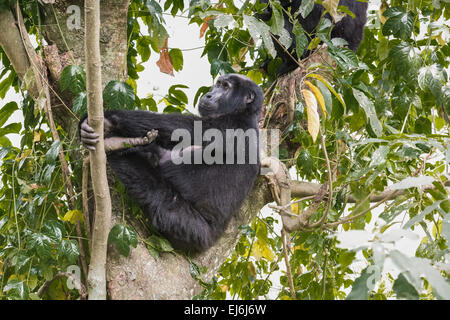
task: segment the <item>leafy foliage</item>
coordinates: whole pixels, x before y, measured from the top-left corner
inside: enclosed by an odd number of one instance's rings
[[[312,66],[305,78],[304,95],[296,97],[294,121],[282,139],[300,147],[291,160],[296,166],[298,179],[323,183],[328,180],[324,152],[316,137],[323,133],[334,174],[332,206],[326,219],[331,223],[359,214],[363,215],[331,228],[294,232],[290,238],[289,260],[297,299],[449,299],[448,273],[450,230],[450,203],[448,192],[450,85],[449,81],[450,33],[450,2],[428,1],[387,1],[387,7],[370,11],[363,42],[357,54],[343,47],[338,39],[330,40],[331,23],[323,18],[311,43],[299,23],[294,23],[293,28],[298,54],[325,42],[336,66],[324,64]],[[43,283],[70,266],[79,264],[80,249],[74,237],[76,220],[82,220],[81,197],[77,196],[75,209],[69,205],[56,152],[61,145],[66,152],[78,148],[72,137],[59,128],[61,141],[53,141],[46,126],[39,98],[35,103],[25,92],[33,73],[27,75],[22,88],[7,56],[1,49],[0,99],[12,88],[23,93],[23,103],[11,102],[2,104],[0,110],[0,158],[1,164],[0,205],[0,299],[37,299],[36,293]],[[146,61],[165,47],[169,56],[166,60],[177,73],[186,63],[181,49],[167,46],[168,33],[165,26],[164,14],[183,15],[198,26],[206,45],[198,55],[208,57],[212,79],[223,73],[238,72],[246,75],[266,89],[274,82],[278,62],[271,35],[276,35],[282,45],[288,47],[292,40],[284,28],[284,12],[294,22],[298,16],[306,17],[313,7],[315,0],[304,1],[297,12],[285,12],[277,0],[270,1],[274,14],[268,23],[258,20],[254,13],[261,13],[266,5],[247,1],[240,3],[227,0],[216,3],[201,0],[181,1],[132,0],[129,7],[126,64],[128,79],[114,79],[104,89],[105,104],[110,108],[142,109],[167,112],[185,112],[189,102],[185,90],[189,84],[176,84],[158,101],[153,96],[137,97],[137,81]],[[261,214],[248,225],[241,227],[242,235],[235,249],[209,284],[200,280],[205,268],[191,263],[191,275],[201,283],[205,290],[195,298],[291,299],[284,262],[278,214]],[[70,65],[63,70],[59,82],[60,89],[73,98],[72,111],[80,116],[86,112],[86,79],[82,66]],[[112,229],[109,238],[121,254],[128,256],[138,240],[136,232],[127,225],[119,224]],[[37,3],[21,3],[29,33],[37,34],[39,7]],[[153,257],[174,250],[167,241],[155,235],[143,240]],[[46,297],[76,299],[79,292],[68,288],[64,281],[54,281]],[[367,196],[383,192],[389,186],[400,194],[373,210]],[[66,153],[77,195],[81,185],[81,161],[70,152]],[[301,215],[311,205],[311,199],[296,199],[290,211]],[[18,111],[23,113],[23,123],[11,123],[12,115]],[[20,134],[20,146],[12,146],[9,134]],[[200,87],[194,99],[194,105],[210,87]],[[412,241],[415,252],[405,251],[404,239]],[[325,211],[324,205],[311,218],[317,222]],[[268,74],[261,72],[260,65],[269,58]],[[386,269],[386,262],[396,267],[397,273]],[[8,9],[10,1],[0,5],[0,10]],[[330,76],[326,78],[316,70],[327,71]],[[346,8],[336,7],[339,12],[349,13]],[[360,205],[351,204],[350,197]]]

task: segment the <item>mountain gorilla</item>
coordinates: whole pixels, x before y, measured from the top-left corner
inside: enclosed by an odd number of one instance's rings
[[[111,139],[119,137],[144,137],[155,128],[158,132],[156,139],[149,144],[108,152],[106,158],[131,197],[137,201],[155,228],[169,240],[175,248],[189,252],[199,252],[211,247],[224,231],[231,217],[240,207],[251,190],[260,167],[258,122],[263,100],[263,90],[247,77],[236,74],[231,74],[220,77],[210,91],[202,97],[199,103],[200,116],[176,114],[160,114],[147,111],[111,110],[104,113],[105,147]],[[80,134],[82,142],[87,149],[94,150],[99,137],[88,124],[86,118],[80,121]],[[187,135],[189,139],[181,144],[176,140]],[[208,152],[215,161],[208,160]]]
[[[363,33],[367,18],[367,11],[368,3],[355,0],[339,0],[339,6],[345,6],[354,14],[355,18],[347,15],[335,24],[331,32],[331,38],[342,38],[346,40],[348,44],[348,48],[354,51],[357,50],[363,38]],[[315,3],[313,9],[307,17],[303,18],[299,12],[296,17],[305,31],[308,38],[308,44],[315,36],[316,29],[325,10],[323,6]],[[292,71],[299,66],[285,51],[276,40],[274,44],[278,56],[283,60],[277,71],[277,77]],[[283,11],[284,19],[284,28],[289,32],[292,42],[288,50],[297,61],[299,59],[295,51],[296,45],[295,35],[293,33],[293,24],[290,22],[287,13]],[[301,0],[280,0],[280,3],[284,10],[289,11],[293,17],[298,10],[302,2]],[[269,21],[272,15],[272,10],[269,4],[261,14],[255,16],[264,21]],[[309,50],[305,50],[302,55],[301,60],[312,54]],[[332,20],[331,16],[327,13],[324,18]],[[269,0],[259,0],[260,3],[269,3]]]

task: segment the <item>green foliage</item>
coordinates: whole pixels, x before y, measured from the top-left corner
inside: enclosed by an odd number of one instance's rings
[[[135,108],[135,101],[136,97],[133,88],[127,83],[114,80],[108,83],[105,87],[103,93],[103,99],[106,109],[127,109],[131,110]]]
[[[138,243],[138,237],[136,232],[129,226],[124,225],[120,224],[116,224],[110,231],[108,237],[108,244],[115,244],[115,246],[121,255],[128,257],[130,253],[130,246],[136,247]]]
[[[336,66],[318,63],[310,67],[306,79],[323,97],[326,115],[320,117],[321,130],[326,140],[326,149],[333,171],[333,198],[326,222],[335,222],[359,213],[363,216],[324,230],[303,230],[291,234],[289,258],[296,299],[449,299],[448,270],[450,227],[448,184],[450,92],[449,74],[450,40],[449,33],[450,3],[443,1],[389,1],[381,19],[377,12],[370,12],[362,44],[356,53],[344,48],[340,39],[330,39],[332,24],[323,17],[317,29],[316,37],[308,46],[307,35],[298,22],[293,25],[297,53],[325,43]],[[2,172],[0,186],[0,299],[35,299],[42,284],[70,266],[79,264],[80,249],[75,237],[75,221],[81,218],[81,161],[68,152],[77,148],[72,137],[59,128],[61,141],[53,141],[40,108],[42,97],[35,102],[25,94],[22,104],[11,102],[0,104],[0,164]],[[105,106],[112,109],[141,109],[166,112],[185,112],[189,102],[185,90],[189,84],[175,84],[158,100],[153,96],[137,97],[137,81],[151,55],[158,55],[168,37],[163,14],[186,17],[204,31],[205,47],[198,55],[208,57],[212,78],[224,73],[237,72],[247,75],[265,89],[271,86],[279,60],[271,35],[276,35],[282,45],[288,47],[292,40],[284,28],[283,13],[293,21],[299,16],[306,17],[313,8],[314,0],[303,1],[297,12],[285,11],[277,0],[270,1],[274,12],[270,21],[264,22],[255,17],[266,5],[247,2],[222,1],[218,4],[201,0],[181,1],[131,0],[128,14],[126,70],[118,70],[117,74],[127,74],[129,78],[112,80],[104,89]],[[234,251],[227,259],[209,284],[201,280],[207,269],[191,261],[190,274],[205,288],[197,299],[257,299],[266,298],[291,299],[280,232],[281,221],[276,213],[260,215],[249,224],[241,227],[242,235]],[[299,179],[322,184],[328,180],[324,151],[318,142],[314,143],[306,127],[307,105],[296,96],[294,121],[284,133],[282,141],[299,148],[293,159]],[[63,70],[59,81],[60,89],[73,98],[72,110],[78,117],[86,113],[86,77],[82,66],[70,65]],[[0,48],[0,99],[12,88],[25,91],[35,75],[28,73],[21,86],[6,54]],[[118,224],[110,231],[109,240],[126,257],[137,244],[138,236],[130,226]],[[76,193],[76,209],[69,205],[58,159],[58,150],[63,147]],[[155,234],[143,240],[153,258],[174,251],[168,241]],[[44,298],[78,298],[78,292],[67,288],[64,280],[53,282]],[[39,8],[36,2],[22,4],[29,33],[36,34]],[[401,194],[373,210],[367,196],[384,191],[389,186]],[[182,51],[171,44],[169,54],[175,72],[181,71],[185,63]],[[309,199],[297,199],[291,207],[291,212],[301,215],[313,202]],[[415,255],[407,254],[397,247],[405,238],[416,242]],[[198,89],[193,102],[194,106],[210,88],[206,86]],[[320,206],[310,219],[315,222],[325,213],[325,206]],[[23,124],[12,122],[13,112],[23,112]],[[11,145],[10,134],[20,134],[20,147]],[[383,267],[388,260],[398,269],[395,274]],[[259,68],[266,59],[270,59],[267,75]],[[286,159],[290,156],[285,149],[280,149],[280,158]],[[139,211],[135,203],[125,202],[133,211]],[[7,8],[11,2],[2,2],[0,10]],[[345,7],[338,7],[342,12],[349,13]],[[118,184],[119,193],[126,192]],[[320,71],[328,72],[326,79]]]

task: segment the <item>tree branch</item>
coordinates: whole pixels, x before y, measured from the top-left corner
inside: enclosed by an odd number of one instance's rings
[[[0,31],[0,45],[10,61],[16,73],[19,77],[22,80],[31,66],[31,64],[18,27],[11,11],[10,10],[0,11]],[[36,98],[39,94],[35,86],[34,90],[30,90],[31,95]]]
[[[110,228],[111,220],[111,202],[106,171],[106,156],[104,147],[103,132],[104,128],[103,109],[101,64],[100,45],[100,1],[96,0],[85,0],[85,46],[86,68],[87,100],[88,118],[89,124],[99,136],[99,142],[94,151],[90,151],[90,163],[92,183],[95,199],[95,222],[92,237],[92,245],[91,260],[89,268],[88,280],[89,300],[105,300],[107,296],[106,291],[106,277],[107,239]]]

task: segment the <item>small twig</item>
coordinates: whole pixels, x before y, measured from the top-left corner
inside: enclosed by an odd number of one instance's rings
[[[331,166],[326,148],[324,135],[321,132],[321,140],[322,148],[324,153],[327,166],[328,174],[328,193],[327,206],[324,213],[319,221],[308,226],[308,227],[313,228],[320,226],[324,223],[326,219],[331,208],[332,201],[333,197],[333,183]]]
[[[341,224],[347,223],[366,214],[367,213],[372,210],[389,200],[393,197],[397,195],[398,190],[395,190],[389,194],[383,199],[379,201],[374,205],[367,209],[353,216],[342,219],[338,221],[332,223],[328,223],[324,225],[323,226],[327,228],[334,227]],[[355,211],[372,196],[372,195],[374,191],[373,189],[372,192],[363,200],[357,205],[353,211]]]
[[[296,294],[294,286],[293,280],[290,263],[289,264],[289,259],[287,241],[288,233],[283,227],[281,235],[283,248],[284,260],[285,260],[286,272],[288,280],[290,292],[291,296],[293,300],[296,300]]]

